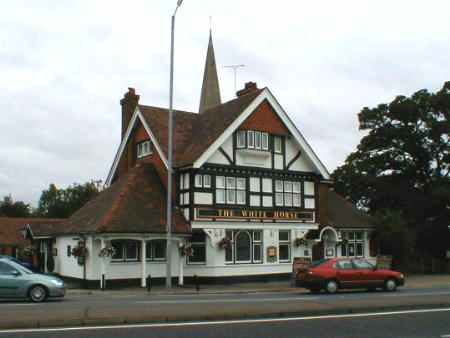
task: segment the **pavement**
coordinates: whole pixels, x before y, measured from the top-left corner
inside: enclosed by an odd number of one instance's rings
[[[305,289],[292,288],[290,281],[273,281],[269,282],[238,283],[232,284],[210,284],[200,285],[198,292],[195,285],[186,285],[182,286],[174,285],[171,290],[162,285],[153,286],[149,292],[144,288],[133,287],[102,290],[96,289],[92,290],[84,289],[71,288],[69,284],[68,295],[79,295],[83,294],[88,295],[96,294],[111,295],[132,295],[130,294],[140,295],[149,293],[155,295],[186,294],[218,294],[231,293],[235,294],[240,293],[246,294],[250,293],[269,292],[292,292],[297,293],[301,291],[308,293],[309,291]],[[406,284],[404,288],[441,288],[450,287],[450,275],[437,274],[439,275],[414,275],[406,276]]]
[[[346,291],[333,295],[323,294],[311,294],[302,289],[289,287],[289,282],[257,283],[246,283],[222,286],[213,285],[201,287],[198,294],[193,287],[175,288],[169,291],[162,287],[154,289],[149,293],[142,289],[128,289],[105,291],[70,290],[64,299],[51,301],[41,304],[36,304],[23,301],[8,301],[0,302],[0,329],[80,326],[140,323],[171,323],[184,321],[245,319],[297,316],[316,316],[401,310],[440,308],[450,307],[450,276],[420,276],[410,277],[406,286],[393,293],[378,291],[374,292]]]

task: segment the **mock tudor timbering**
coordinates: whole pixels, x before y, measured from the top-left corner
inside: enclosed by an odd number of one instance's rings
[[[328,171],[268,88],[259,89],[255,83],[249,81],[230,102],[221,103],[213,43],[210,35],[201,95],[200,113],[174,110],[174,189],[173,252],[165,253],[165,196],[167,175],[168,109],[141,104],[135,90],[130,88],[121,101],[122,111],[122,139],[106,181],[106,189],[55,230],[52,246],[57,249],[58,273],[65,276],[98,281],[103,287],[102,276],[107,280],[137,279],[145,287],[147,275],[157,278],[165,277],[165,261],[172,260],[172,273],[182,285],[185,277],[198,276],[202,278],[233,278],[271,276],[285,276],[291,272],[293,260],[297,257],[312,259],[345,255],[373,258],[369,248],[369,235],[372,228],[370,219],[330,189],[331,183]],[[82,263],[82,267],[70,256],[70,249],[81,241],[90,253]],[[98,255],[109,246],[115,248],[113,257],[102,258]]]

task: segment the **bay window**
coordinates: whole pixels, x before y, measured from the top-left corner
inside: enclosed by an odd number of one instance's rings
[[[232,177],[216,176],[216,203],[221,204],[233,204],[246,205],[246,179],[239,177]]]
[[[155,240],[147,241],[146,252],[146,260],[149,261],[165,261],[166,257],[166,240],[160,239],[162,240]]]
[[[112,257],[112,262],[127,261],[138,261],[139,257],[139,251],[138,247],[140,242],[136,240],[111,240],[111,246],[114,247],[115,251]]]
[[[275,206],[297,207],[301,207],[301,191],[300,182],[285,181],[277,180],[275,182]]]

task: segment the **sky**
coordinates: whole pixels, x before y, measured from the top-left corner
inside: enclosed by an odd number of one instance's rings
[[[197,112],[210,25],[212,30],[222,98],[226,102],[234,97],[233,73],[226,65],[245,64],[237,73],[237,88],[242,88],[245,82],[254,81],[261,87],[268,87],[298,127],[330,172],[343,163],[350,152],[354,151],[363,134],[358,128],[357,114],[365,106],[371,107],[390,101],[397,95],[409,95],[422,88],[437,91],[450,77],[450,1],[389,0],[299,1],[185,0],[177,13],[175,37],[175,61],[174,108]],[[53,183],[60,187],[92,180],[105,180],[120,142],[120,100],[129,87],[134,87],[141,96],[140,104],[168,107],[170,39],[170,19],[177,0],[107,1],[88,0],[30,1],[2,1],[0,18],[0,197],[11,194],[14,200],[22,200],[35,206],[43,190]]]

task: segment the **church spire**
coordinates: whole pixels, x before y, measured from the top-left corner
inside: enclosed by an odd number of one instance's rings
[[[221,100],[220,93],[219,84],[216,66],[211,29],[209,39],[209,40],[205,65],[204,72],[201,94],[199,110],[199,113],[202,113],[206,110],[216,105],[221,104]]]

